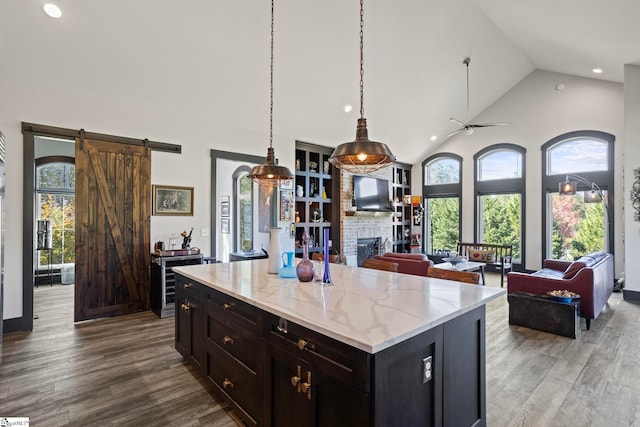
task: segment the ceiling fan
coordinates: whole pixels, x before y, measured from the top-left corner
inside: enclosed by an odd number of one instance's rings
[[[509,125],[509,122],[483,123],[473,124],[469,122],[469,70],[470,58],[465,58],[463,63],[466,67],[466,97],[467,106],[466,115],[466,122],[463,122],[454,118],[450,118],[450,121],[454,122],[461,126],[461,128],[447,135],[447,139],[448,138],[458,133],[462,132],[466,135],[471,135],[474,131],[475,128]]]

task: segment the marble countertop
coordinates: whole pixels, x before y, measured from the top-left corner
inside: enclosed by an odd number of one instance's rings
[[[506,293],[505,289],[472,285],[432,278],[331,264],[330,271],[334,286],[322,288],[318,282],[299,282],[297,278],[287,279],[268,272],[268,259],[177,267],[172,270],[191,279],[264,310],[362,350],[373,354],[470,311]]]

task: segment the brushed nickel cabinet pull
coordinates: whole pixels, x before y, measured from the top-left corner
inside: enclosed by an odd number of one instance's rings
[[[194,286],[190,283],[185,283],[184,286],[185,289],[189,289],[193,287]]]
[[[230,388],[232,389],[234,388],[234,384],[229,380],[226,377],[223,381],[223,385],[222,383],[224,389]]]
[[[226,310],[230,311],[234,309],[234,305],[228,303],[224,303],[223,306],[224,310]]]
[[[223,343],[226,344],[234,344],[234,340],[228,336],[224,336],[223,339]]]

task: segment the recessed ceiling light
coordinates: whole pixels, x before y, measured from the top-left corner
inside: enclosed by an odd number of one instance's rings
[[[593,73],[598,74],[602,74],[603,72],[604,71],[600,68],[593,68],[592,71]]]
[[[62,12],[60,8],[56,5],[52,3],[44,3],[43,8],[44,12],[49,16],[53,18],[59,18],[62,16]]]
[[[558,83],[555,87],[556,90],[559,91],[564,90],[566,86],[564,83]]]
[[[434,135],[429,138],[431,139],[429,140],[434,141],[438,138],[437,135]]]
[[[346,105],[345,104],[344,111],[348,113],[349,112],[351,112],[353,107],[350,105]]]

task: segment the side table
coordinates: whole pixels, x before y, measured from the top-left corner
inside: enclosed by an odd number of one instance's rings
[[[540,295],[525,293],[512,293],[508,294],[509,312],[509,324],[525,327],[571,338],[577,338],[580,334],[580,303],[578,299],[568,303],[560,302],[556,301],[548,295]]]

